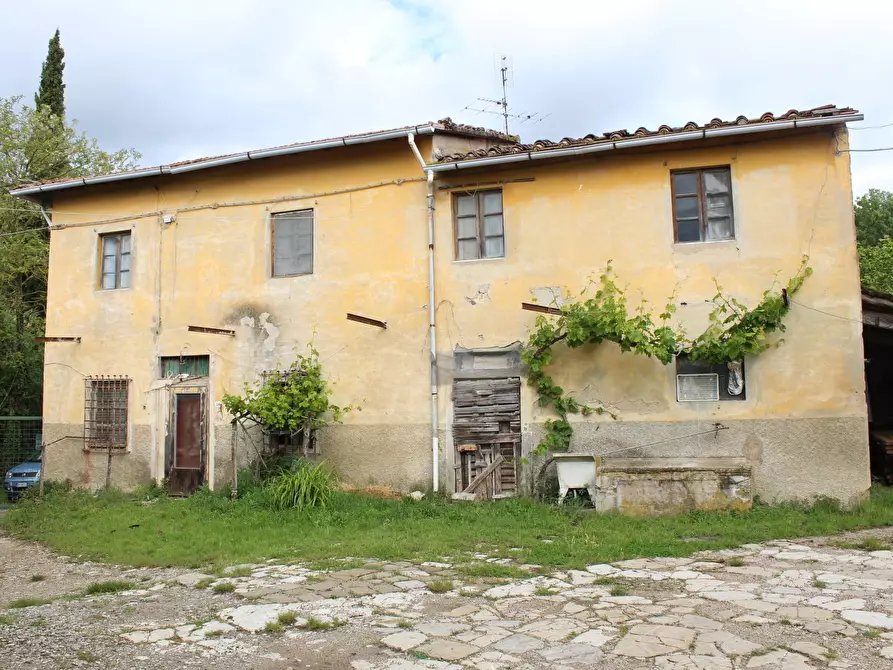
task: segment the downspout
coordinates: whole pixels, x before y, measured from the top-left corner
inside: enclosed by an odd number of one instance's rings
[[[411,148],[427,177],[428,266],[429,296],[429,331],[430,353],[431,416],[432,464],[432,487],[434,492],[439,491],[439,432],[437,355],[436,338],[435,265],[434,226],[435,203],[434,198],[434,172],[428,168],[415,142],[414,133],[410,132],[407,136]]]

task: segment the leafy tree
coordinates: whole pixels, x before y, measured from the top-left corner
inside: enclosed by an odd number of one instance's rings
[[[41,71],[39,90],[35,97],[35,106],[38,110],[47,109],[60,120],[64,120],[65,114],[63,72],[65,67],[64,60],[64,50],[61,45],[60,38],[60,32],[58,28],[48,44],[48,52]]]
[[[862,285],[867,288],[886,293],[893,293],[893,239],[883,236],[877,245],[859,245],[858,250]]]
[[[884,236],[893,236],[893,193],[878,189],[869,189],[868,193],[858,198],[855,204],[855,215],[857,242],[861,245],[877,245]]]
[[[101,174],[133,167],[139,155],[130,149],[109,153],[101,150],[95,140],[67,125],[46,106],[36,109],[23,105],[19,97],[0,98],[0,353],[0,414],[40,414],[43,367],[43,348],[32,340],[44,334],[49,235],[38,205],[9,196],[9,191],[15,187],[44,180],[49,176],[61,178]]]

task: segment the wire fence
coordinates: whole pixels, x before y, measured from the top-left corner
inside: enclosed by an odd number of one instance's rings
[[[42,417],[0,416],[0,476],[4,476],[8,469],[25,461],[39,456],[42,437]]]

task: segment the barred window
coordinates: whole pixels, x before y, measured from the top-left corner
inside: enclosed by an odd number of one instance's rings
[[[90,377],[85,380],[85,403],[84,426],[86,447],[93,449],[124,449],[127,445],[127,431],[129,379],[125,377]]]

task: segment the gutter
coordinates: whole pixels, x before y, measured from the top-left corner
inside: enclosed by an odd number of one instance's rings
[[[436,319],[434,221],[435,216],[434,171],[427,166],[415,142],[415,133],[408,131],[407,136],[410,147],[423,170],[426,172],[427,192],[428,261],[429,307],[430,376],[431,428],[432,487],[434,492],[439,491],[439,427],[438,404],[438,380],[436,334]]]
[[[844,125],[850,121],[860,121],[865,118],[861,113],[853,115],[771,122],[691,131],[646,137],[635,137],[608,142],[601,142],[590,145],[535,151],[428,165],[425,169],[437,172],[519,162],[587,154],[650,145],[657,145],[694,140],[735,135],[740,135],[826,125]]]
[[[212,159],[174,167],[163,166],[125,173],[85,178],[53,184],[21,188],[10,191],[10,195],[21,197],[34,196],[43,193],[90,185],[141,178],[176,174],[278,156],[287,155],[401,138],[409,134],[434,134],[438,128],[433,125],[416,126],[409,130],[398,130],[308,143],[297,146],[246,152],[223,158]]]

